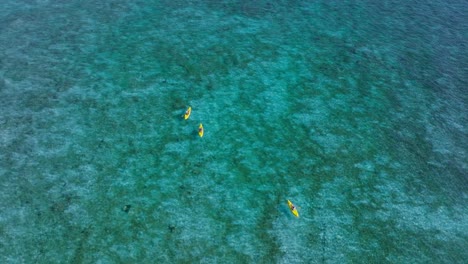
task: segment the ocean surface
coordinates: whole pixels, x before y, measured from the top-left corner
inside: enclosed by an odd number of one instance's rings
[[[154,1],[2,0],[0,14],[0,263],[403,263],[468,263],[468,2],[460,0],[409,1],[397,0],[367,1],[287,1],[169,0]],[[293,217],[287,205],[288,198],[299,208],[300,218]],[[190,105],[193,110],[188,121],[181,117]],[[204,138],[197,135],[198,124],[205,126]]]

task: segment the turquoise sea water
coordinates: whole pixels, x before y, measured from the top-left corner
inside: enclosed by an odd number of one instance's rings
[[[5,1],[0,10],[0,263],[466,263],[468,256],[467,90],[468,84],[468,6],[465,1],[180,1]],[[299,207],[300,218],[292,217],[285,200],[290,199]],[[188,105],[194,109],[189,120],[181,118]],[[197,132],[199,122],[205,126],[205,136],[199,139]]]

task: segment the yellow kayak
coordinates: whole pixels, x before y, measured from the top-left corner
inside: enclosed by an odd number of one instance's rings
[[[198,133],[200,137],[203,137],[204,133],[204,129],[202,124],[200,123],[198,130]]]
[[[299,217],[299,214],[297,209],[295,205],[289,200],[287,200],[289,209],[290,209],[292,213],[295,217]]]
[[[187,120],[190,116],[192,108],[189,106],[184,115],[184,119]]]

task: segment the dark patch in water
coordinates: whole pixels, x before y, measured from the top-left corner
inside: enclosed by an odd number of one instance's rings
[[[171,234],[172,233],[174,232],[176,227],[173,225],[168,225],[168,228]]]

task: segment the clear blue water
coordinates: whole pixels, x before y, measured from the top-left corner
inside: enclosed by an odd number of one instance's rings
[[[0,263],[466,263],[468,256],[467,90],[468,84],[468,6],[466,1],[132,1],[5,1],[0,10]],[[299,207],[300,218],[292,217],[285,200],[290,199]],[[199,138],[196,132],[200,121],[205,126],[205,137]],[[188,121],[181,117],[188,105],[194,109]]]

